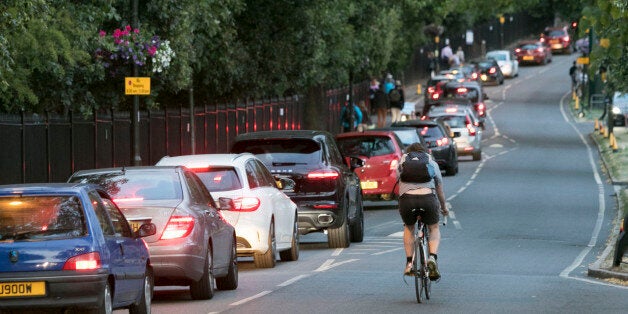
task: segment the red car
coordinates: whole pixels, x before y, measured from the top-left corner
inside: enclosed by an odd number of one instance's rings
[[[573,50],[573,44],[570,37],[566,27],[558,27],[556,28],[546,28],[544,32],[541,34],[540,41],[545,43],[551,48],[552,52],[561,52],[565,54],[570,54]]]
[[[374,131],[354,132],[349,132],[336,135],[336,141],[343,156],[356,156],[364,161],[364,166],[354,170],[360,180],[362,191],[363,199],[380,200],[389,200],[398,194],[397,175],[397,167],[403,153],[404,144],[393,131]]]
[[[520,64],[528,63],[546,64],[552,61],[552,51],[547,45],[540,41],[521,41],[518,45],[514,52],[517,59]]]

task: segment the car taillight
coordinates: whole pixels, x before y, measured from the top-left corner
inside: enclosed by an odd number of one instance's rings
[[[468,92],[467,88],[463,87],[458,87],[456,90],[457,93],[460,94],[464,94]]]
[[[428,87],[427,92],[430,94],[435,92],[435,88],[433,86],[429,86],[431,87]]]
[[[466,126],[469,132],[469,135],[473,136],[476,135],[476,131],[475,127],[471,124],[467,124]]]
[[[474,72],[475,73],[472,73],[471,77],[473,78],[471,79],[475,79],[474,80],[478,78],[478,74]]]
[[[443,138],[437,140],[436,143],[437,141],[437,146],[445,146],[449,144],[449,139],[447,137],[443,137]]]
[[[161,237],[162,240],[179,238],[184,237],[188,235],[192,232],[194,225],[194,217],[190,216],[171,216]]]
[[[484,103],[481,102],[477,104],[478,111],[483,111],[485,110],[485,106]]]
[[[536,49],[536,51],[541,52],[543,52],[543,48],[541,47],[540,47]]]
[[[254,211],[258,209],[260,205],[260,201],[258,198],[254,197],[244,197],[240,198],[233,199],[235,207],[234,205],[234,211],[248,212]]]
[[[316,170],[318,171],[314,171],[307,174],[307,178],[310,179],[336,179],[339,177],[339,173],[337,171],[333,170]]]
[[[491,74],[495,74],[496,73],[496,69],[495,67],[491,67],[489,70],[490,75]]]
[[[437,93],[433,93],[431,97],[433,100],[438,100],[440,96],[441,95]]]
[[[91,253],[82,254],[71,258],[66,261],[63,267],[63,270],[92,270],[101,268],[101,261],[100,256],[98,252],[89,252]]]
[[[516,48],[515,51],[515,53],[520,53],[521,51],[521,49],[520,48]]]
[[[568,42],[570,40],[569,36],[565,36],[564,38],[563,36],[563,41]]]

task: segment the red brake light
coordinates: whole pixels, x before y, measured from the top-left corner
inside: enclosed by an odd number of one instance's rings
[[[457,112],[457,108],[446,108],[445,111],[447,113],[455,113]]]
[[[194,217],[190,216],[172,216],[168,222],[164,231],[161,237],[162,240],[180,238],[184,237],[188,235],[192,232],[194,225]]]
[[[427,93],[432,93],[436,90],[435,89],[433,86],[429,86],[431,87],[428,87],[427,91],[429,92]]]
[[[491,67],[489,70],[489,73],[492,74],[496,73],[496,68],[495,67]]]
[[[471,136],[477,135],[476,134],[476,130],[472,124],[467,124],[466,127],[468,129],[470,137]]]
[[[440,95],[441,94],[435,93],[433,94],[432,95],[432,99],[435,100],[439,99]]]
[[[463,94],[468,92],[467,88],[463,87],[458,87],[456,90],[457,93],[459,94]]]
[[[569,36],[564,36],[563,39],[563,41],[568,42],[570,40]]]
[[[478,111],[482,111],[486,108],[485,107],[484,103],[481,103],[481,102],[477,104]]]
[[[517,53],[521,52],[521,49],[520,48],[516,48],[515,51]]]
[[[91,253],[82,254],[71,258],[66,261],[63,267],[63,270],[92,270],[101,268],[101,261],[100,256],[98,252],[89,252]]]
[[[119,198],[113,199],[113,202],[117,204],[121,203],[130,202],[134,202],[143,201],[144,198],[142,197],[133,197],[131,198]]]
[[[307,178],[310,179],[336,179],[339,177],[339,173],[337,171],[333,170],[316,170],[318,171],[314,171],[307,174]]]
[[[472,72],[472,76],[471,74],[472,79],[477,79],[478,78],[478,74],[474,72],[473,74]]]
[[[444,138],[439,139],[436,141],[438,146],[445,146],[449,144],[449,139],[446,137],[442,137]]]
[[[396,171],[396,170],[398,166],[398,161],[399,163],[398,159],[393,159],[390,164],[389,169],[391,171]]]
[[[240,198],[234,199],[235,211],[247,212],[251,212],[256,210],[258,209],[260,205],[260,201],[258,198],[254,197],[244,197]]]

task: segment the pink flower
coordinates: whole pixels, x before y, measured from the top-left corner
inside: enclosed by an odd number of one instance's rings
[[[131,30],[133,28],[129,25],[127,25],[125,29],[126,29],[127,32]]]
[[[99,37],[104,37],[106,36],[106,32],[104,30],[100,30],[99,33]]]
[[[152,46],[148,47],[147,51],[150,56],[154,56],[157,50],[157,47],[155,46]]]
[[[133,30],[135,34],[139,34],[140,32],[140,30],[139,29],[135,29]]]

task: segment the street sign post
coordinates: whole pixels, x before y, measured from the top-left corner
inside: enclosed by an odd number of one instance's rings
[[[125,95],[150,95],[150,83],[151,85],[150,77],[125,77]]]

